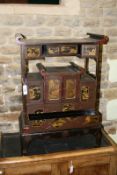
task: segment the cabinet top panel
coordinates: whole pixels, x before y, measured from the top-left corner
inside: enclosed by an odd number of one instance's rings
[[[97,43],[97,40],[96,39],[92,39],[87,38],[83,39],[27,39],[25,40],[20,42],[22,46],[23,45],[33,45],[48,44],[56,44],[54,43],[59,44],[69,44],[67,43],[71,44],[73,43],[74,44],[82,43],[80,44],[84,43],[88,43],[91,44],[89,43],[93,44]]]
[[[102,35],[92,34],[88,33],[89,37],[76,39],[76,38],[60,39],[42,39],[34,38],[28,39],[22,34],[16,34],[16,42],[21,45],[38,45],[42,44],[40,45],[45,44],[106,44],[108,42],[109,38],[106,36]]]

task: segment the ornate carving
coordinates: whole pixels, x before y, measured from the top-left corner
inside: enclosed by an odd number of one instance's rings
[[[48,81],[48,100],[59,100],[60,98],[60,80],[56,80],[52,79]]]
[[[57,128],[62,126],[66,123],[65,119],[59,118],[61,119],[58,119],[52,123],[52,126]]]
[[[84,100],[88,100],[89,98],[89,88],[86,86],[82,86],[81,91],[81,99]]]
[[[73,55],[77,54],[78,48],[77,50],[77,45],[64,45],[62,46],[61,47],[60,52],[65,55]]]
[[[68,111],[76,109],[74,108],[76,107],[72,104],[64,104],[63,107],[62,111]]]
[[[43,120],[35,120],[31,121],[31,125],[34,127],[38,127],[43,125],[45,122],[44,118]]]
[[[89,56],[93,57],[97,56],[97,49],[96,45],[83,45],[82,48],[82,55],[85,56]]]
[[[48,55],[54,55],[52,56],[56,55],[59,55],[59,47],[58,46],[54,47],[56,46],[51,47],[53,46],[49,47],[48,46],[47,51]]]
[[[66,80],[66,87],[65,98],[68,99],[72,99],[76,98],[76,80],[75,80],[70,79]]]
[[[40,49],[39,47],[29,47],[27,48],[26,57],[29,59],[35,59],[39,58],[40,54],[41,54]]]
[[[32,100],[39,100],[41,97],[41,92],[40,87],[30,87],[29,90],[29,99]]]

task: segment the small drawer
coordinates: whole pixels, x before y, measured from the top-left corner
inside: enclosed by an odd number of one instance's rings
[[[76,56],[78,52],[78,46],[75,44],[55,44],[53,45],[47,45],[46,48],[46,55],[49,56]]]
[[[60,55],[67,56],[73,56],[77,55],[78,51],[78,46],[75,44],[66,44],[64,45],[60,45]]]
[[[45,46],[46,51],[46,55],[49,56],[59,56],[60,52],[60,50],[59,45],[56,44],[52,45],[54,44]]]
[[[82,46],[82,57],[97,57],[98,55],[98,46],[96,45],[89,45],[91,44],[87,45],[89,44],[85,44],[83,45]]]
[[[41,57],[42,53],[42,46],[26,46],[24,50],[25,59],[33,60],[38,59]]]

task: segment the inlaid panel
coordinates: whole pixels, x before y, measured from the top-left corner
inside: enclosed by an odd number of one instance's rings
[[[89,98],[89,87],[87,86],[82,86],[81,89],[81,99],[84,100],[88,100]]]
[[[31,86],[29,89],[29,99],[32,100],[39,100],[43,97],[40,96],[42,96],[41,92],[42,94],[41,87],[35,86]]]
[[[56,44],[58,45],[54,44],[56,45],[50,45],[46,46],[46,52],[47,56],[73,56],[77,55],[78,50],[78,46],[75,44]]]
[[[27,99],[28,103],[32,102],[31,103],[38,101],[36,102],[40,102],[43,101],[43,90],[44,92],[43,85],[43,80],[40,74],[38,73],[29,73],[27,77],[27,81],[28,89]]]
[[[41,46],[27,46],[25,49],[25,58],[30,60],[31,59],[39,59],[41,56],[42,51]]]
[[[82,56],[85,57],[97,57],[98,51],[98,46],[96,45],[88,45],[84,44],[86,45],[82,45]]]
[[[77,45],[61,45],[60,48],[60,54],[65,55],[76,55],[78,51]]]
[[[67,79],[65,83],[66,88],[65,95],[65,99],[75,99],[76,97],[76,80],[74,79]]]
[[[47,93],[48,99],[49,101],[56,100],[60,100],[60,95],[61,81],[58,79],[49,79],[48,82],[48,95]]]

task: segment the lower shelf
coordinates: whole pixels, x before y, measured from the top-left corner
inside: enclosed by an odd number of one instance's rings
[[[22,141],[24,150],[24,155],[26,152],[26,155],[43,154],[53,153],[66,151],[79,150],[91,149],[93,148],[106,147],[111,145],[109,141],[107,139],[102,133],[100,128],[93,129],[68,132],[59,133],[47,134],[41,136],[37,134],[25,135],[22,137]]]
[[[88,128],[76,130],[72,130],[68,131],[68,130],[61,132],[52,133],[48,133],[42,134],[38,133],[28,134],[30,133],[25,134],[21,133],[4,134],[3,133],[2,138],[1,157],[11,157],[25,155],[38,155],[52,153],[62,152],[83,150],[97,148],[109,147],[111,144],[107,138],[105,136],[102,131],[102,128],[98,127],[100,128]],[[15,143],[15,148],[14,146]]]

